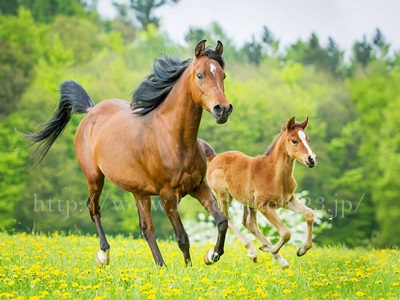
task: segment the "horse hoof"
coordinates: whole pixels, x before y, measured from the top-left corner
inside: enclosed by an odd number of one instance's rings
[[[249,259],[254,263],[257,263],[257,256],[255,257],[250,257],[249,255]]]
[[[303,249],[303,247],[299,248],[297,252],[297,256],[300,257],[306,254],[307,250],[308,249]]]
[[[109,249],[105,250],[101,250],[97,253],[96,258],[96,262],[98,266],[104,266],[109,264],[110,260]]]
[[[218,254],[213,250],[209,250],[204,257],[204,261],[206,265],[210,265],[216,263],[219,259],[220,258]]]

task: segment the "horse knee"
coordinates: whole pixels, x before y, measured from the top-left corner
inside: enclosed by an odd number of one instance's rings
[[[314,221],[314,213],[312,209],[308,209],[305,213],[304,215],[306,219],[307,223],[313,223]]]
[[[219,221],[217,224],[217,227],[220,232],[226,232],[228,228],[228,220],[226,216],[224,214],[223,216]]]

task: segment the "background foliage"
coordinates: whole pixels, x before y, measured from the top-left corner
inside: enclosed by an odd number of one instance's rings
[[[118,7],[119,15],[111,20],[102,20],[96,11],[96,1],[3,1],[0,6],[0,227],[8,230],[49,231],[60,230],[94,233],[94,228],[84,204],[87,197],[85,181],[74,156],[73,137],[81,116],[75,117],[39,167],[28,171],[30,150],[25,141],[16,131],[37,131],[51,116],[57,104],[59,83],[67,79],[74,79],[82,84],[96,102],[110,98],[130,99],[130,94],[150,71],[153,60],[165,52],[183,58],[192,57],[195,43],[206,37],[213,46],[218,38],[224,43],[227,66],[226,94],[235,109],[228,123],[221,126],[214,124],[210,115],[204,114],[199,136],[210,142],[218,152],[234,149],[253,155],[262,154],[289,117],[296,116],[298,120],[310,117],[308,132],[312,140],[312,148],[319,155],[320,164],[311,171],[299,165],[295,171],[299,191],[308,191],[307,203],[311,208],[325,211],[331,228],[315,238],[320,244],[341,243],[351,246],[371,244],[382,247],[400,245],[400,226],[393,226],[400,216],[400,208],[396,198],[400,182],[397,174],[400,167],[400,140],[398,111],[400,107],[400,55],[398,49],[392,49],[379,28],[372,36],[364,36],[354,42],[353,53],[344,53],[332,38],[325,44],[313,33],[308,40],[300,40],[285,48],[280,47],[279,39],[264,26],[262,35],[237,48],[217,23],[205,28],[188,28],[185,46],[174,44],[158,25],[160,21],[153,12],[160,4],[179,1],[131,1],[131,5]],[[139,235],[138,219],[132,196],[107,182],[101,202],[106,233]],[[158,236],[164,238],[172,237],[172,230],[155,196],[153,213]],[[186,223],[196,219],[199,213],[205,213],[196,201],[186,197],[179,206]],[[147,22],[132,21],[131,15],[141,16]]]

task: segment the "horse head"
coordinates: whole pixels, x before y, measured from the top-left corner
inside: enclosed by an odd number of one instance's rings
[[[233,109],[232,105],[229,103],[224,93],[224,80],[226,76],[224,70],[224,62],[222,57],[223,49],[223,45],[219,40],[216,47],[214,50],[205,47],[206,40],[204,40],[199,42],[195,48],[195,56],[191,66],[191,91],[194,102],[212,114],[217,124],[222,124],[226,122]]]
[[[291,117],[288,121],[286,125],[284,134],[286,135],[285,143],[287,152],[290,157],[294,158],[303,164],[310,168],[314,167],[317,163],[317,157],[315,153],[311,149],[309,145],[309,136],[304,132],[308,124],[308,117],[301,123],[295,123],[295,117]]]

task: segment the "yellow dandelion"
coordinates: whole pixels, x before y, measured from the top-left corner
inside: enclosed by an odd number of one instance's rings
[[[359,291],[358,291],[354,294],[358,297],[362,297],[367,295],[363,292]]]
[[[284,289],[283,292],[283,294],[287,295],[293,293],[293,290],[288,289]]]

